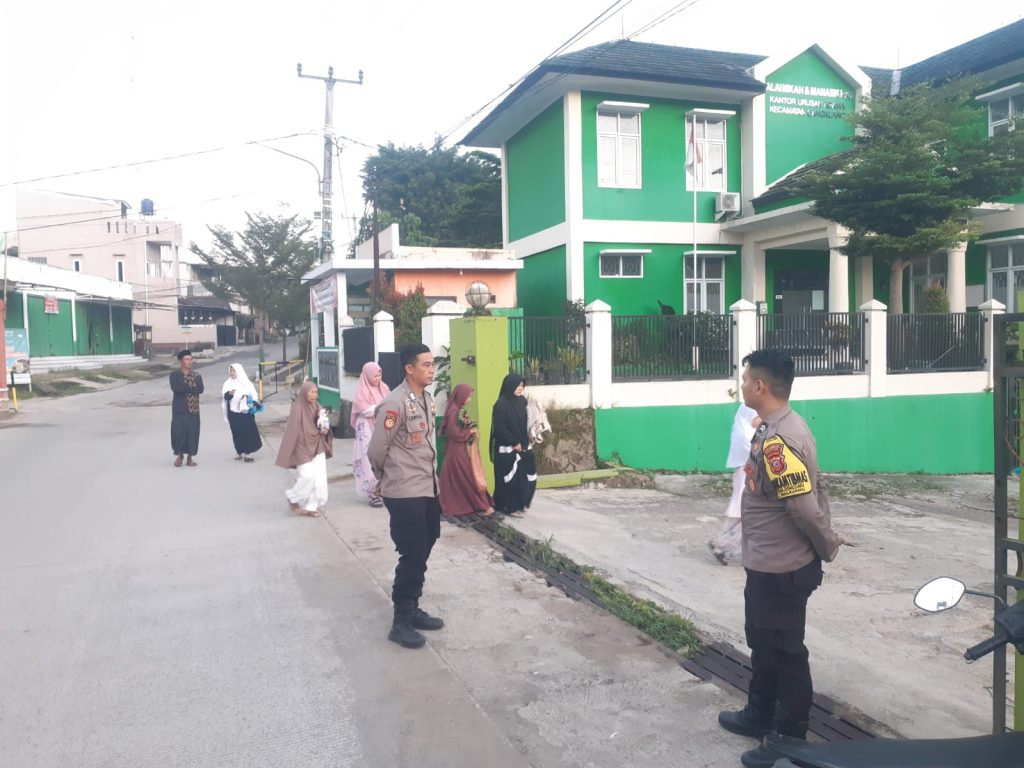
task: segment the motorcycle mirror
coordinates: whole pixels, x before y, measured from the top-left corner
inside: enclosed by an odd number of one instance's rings
[[[914,598],[914,603],[916,607],[929,612],[939,612],[952,608],[958,604],[964,595],[966,588],[964,584],[958,580],[948,577],[940,577],[925,584],[918,590]]]

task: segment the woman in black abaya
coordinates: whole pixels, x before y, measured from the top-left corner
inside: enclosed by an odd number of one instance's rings
[[[527,418],[527,402],[523,394],[526,382],[522,376],[512,373],[503,380],[499,396],[493,407],[490,446],[490,453],[495,471],[495,510],[520,518],[530,506],[535,491],[537,477],[535,459],[530,446]]]

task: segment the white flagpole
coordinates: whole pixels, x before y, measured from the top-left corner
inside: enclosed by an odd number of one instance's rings
[[[692,158],[693,178],[694,182],[693,197],[693,219],[692,223],[693,243],[693,250],[691,255],[693,262],[693,267],[692,278],[694,289],[694,305],[697,305],[696,287],[697,247],[697,204],[698,186],[697,177],[698,155],[696,140],[696,124],[697,116],[695,111],[693,117],[693,122],[691,128],[691,135],[693,142],[692,147],[693,153]],[[686,290],[685,265],[684,266],[684,305],[683,312],[686,313],[687,309],[685,299]]]

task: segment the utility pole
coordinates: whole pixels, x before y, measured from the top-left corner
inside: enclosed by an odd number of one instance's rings
[[[3,287],[0,296],[0,413],[8,410],[8,373],[6,367],[5,317],[6,313],[7,289],[7,261],[9,257],[7,245],[7,233],[4,231],[2,241],[2,254],[4,263]]]
[[[321,263],[329,260],[333,252],[332,215],[332,166],[334,146],[333,121],[333,88],[336,83],[342,83],[363,85],[363,71],[359,71],[357,80],[334,79],[332,66],[328,66],[328,77],[305,75],[302,71],[302,63],[297,63],[298,78],[318,79],[325,83],[326,93],[324,137],[324,152],[323,173],[321,187],[322,203],[321,222],[322,226],[321,247]]]

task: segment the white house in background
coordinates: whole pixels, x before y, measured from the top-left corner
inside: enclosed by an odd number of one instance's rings
[[[126,201],[19,187],[14,198],[17,232],[9,244],[17,247],[17,256],[27,262],[74,271],[129,285],[133,296],[133,325],[141,335],[147,327],[151,330],[153,348],[171,350],[185,346],[214,346],[218,340],[215,325],[194,325],[183,331],[179,319],[179,298],[189,295],[189,286],[197,283],[191,265],[180,256],[183,238],[181,223],[156,217],[152,201],[144,200],[137,214]]]

